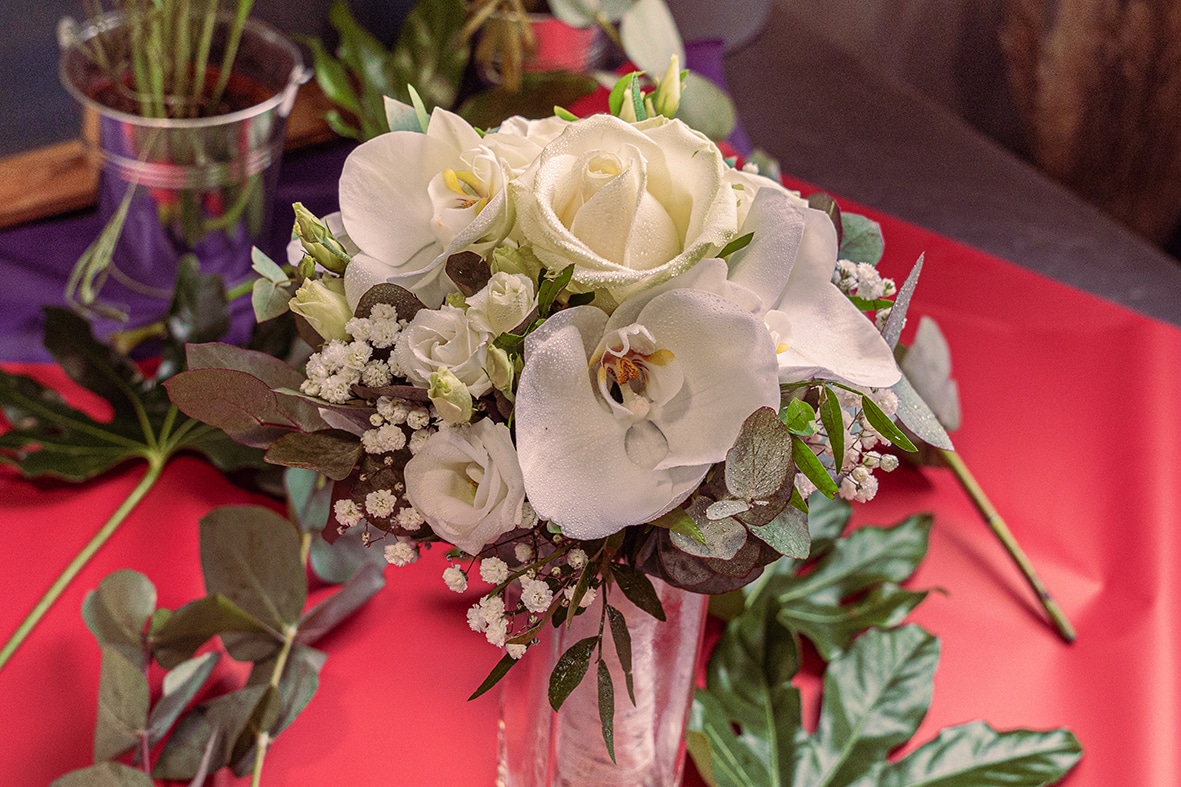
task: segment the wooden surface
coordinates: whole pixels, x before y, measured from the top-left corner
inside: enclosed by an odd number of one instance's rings
[[[93,134],[91,121],[84,120],[83,137],[0,159],[0,228],[7,227],[92,206],[96,198],[98,182],[98,167],[88,154],[84,138]],[[301,87],[287,124],[286,146],[288,150],[332,139],[334,135],[322,118],[331,105],[314,82]]]

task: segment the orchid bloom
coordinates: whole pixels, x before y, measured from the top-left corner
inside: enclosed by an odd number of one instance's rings
[[[700,483],[710,466],[723,459],[747,417],[759,407],[779,405],[779,390],[774,349],[760,317],[716,292],[690,286],[709,271],[724,284],[724,265],[716,259],[622,303],[611,316],[594,306],[574,307],[555,314],[529,336],[515,404],[517,445],[527,496],[540,517],[559,524],[569,538],[588,539],[606,536],[627,526],[650,521],[682,502]]]

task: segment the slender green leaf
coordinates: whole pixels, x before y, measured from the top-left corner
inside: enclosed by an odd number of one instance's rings
[[[823,495],[830,498],[834,497],[838,491],[836,484],[810,447],[797,436],[792,434],[792,453],[797,469],[804,474]]]
[[[845,454],[845,432],[843,412],[834,390],[829,386],[825,384],[820,402],[820,417],[830,444],[839,470],[843,465]]]
[[[726,258],[732,254],[748,246],[754,237],[754,233],[750,232],[733,239],[724,246],[717,256],[721,258]]]
[[[894,424],[868,395],[863,395],[861,401],[863,412],[867,420],[874,430],[894,444],[906,451],[913,452],[917,450],[913,443]]]
[[[494,667],[490,673],[473,694],[469,696],[468,700],[471,701],[484,694],[498,683],[518,661],[506,653]]]
[[[624,564],[611,564],[610,568],[612,575],[626,598],[639,608],[661,621],[666,621],[666,616],[661,601],[647,575],[640,571]]]
[[[633,706],[636,705],[632,667],[632,649],[630,633],[623,614],[612,606],[606,605],[606,612],[616,650],[624,676],[629,698]]]
[[[551,674],[548,691],[549,702],[554,711],[559,710],[566,699],[582,680],[588,669],[592,652],[601,639],[597,635],[577,641],[561,655]]]
[[[602,735],[608,754],[615,764],[614,737],[614,688],[610,672],[604,660],[599,658],[597,672],[597,696]]]
[[[791,399],[789,403],[780,410],[780,418],[791,433],[803,437],[809,437],[817,432],[814,423],[817,417],[816,411],[805,401],[801,399]]]

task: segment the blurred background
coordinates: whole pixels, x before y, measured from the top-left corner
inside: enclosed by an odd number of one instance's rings
[[[976,134],[1007,155],[1019,157],[1136,233],[1150,245],[1181,256],[1181,4],[1173,0],[667,0],[685,38],[722,37],[727,41],[726,77],[745,125],[753,127],[752,140],[782,158],[785,171],[810,179],[846,168],[863,153],[882,147],[881,135],[906,133],[904,126],[879,124],[877,116],[848,106],[854,100],[900,106],[929,115],[955,135]],[[1,0],[0,5],[0,157],[77,136],[78,109],[57,81],[56,23],[63,16],[84,17],[80,0]],[[326,19],[329,0],[258,0],[254,14],[288,31],[331,39]],[[356,19],[389,45],[413,0],[349,0]],[[831,133],[834,145],[824,146],[825,124],[864,125]],[[849,195],[865,200],[873,185],[854,183]],[[843,180],[824,184],[838,191]]]

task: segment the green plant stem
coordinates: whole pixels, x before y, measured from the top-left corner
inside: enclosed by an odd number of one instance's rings
[[[1038,576],[1032,564],[995,508],[958,453],[945,449],[939,449],[939,456],[953,472],[988,525],[1019,568],[1061,637],[1069,644],[1077,638],[1075,630],[1057,603]]]
[[[290,625],[284,631],[284,640],[269,682],[270,688],[277,692],[286,663],[293,647],[298,630],[298,626]],[[254,764],[251,783],[252,787],[260,787],[264,761],[271,737],[268,731],[264,729],[259,731],[256,740],[257,749]]]
[[[77,575],[106,542],[159,479],[167,460],[166,456],[151,453],[148,458],[148,470],[135,488],[114,513],[69,564],[16,630],[0,651],[0,671]]]

